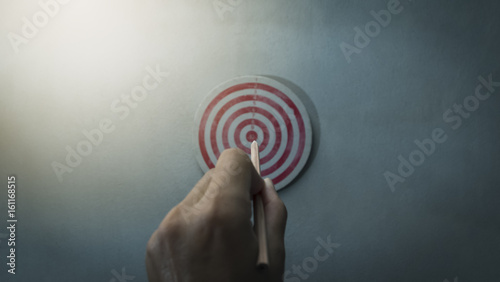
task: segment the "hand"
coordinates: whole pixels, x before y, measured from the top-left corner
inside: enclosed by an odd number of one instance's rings
[[[270,179],[263,180],[256,171],[247,155],[239,149],[228,149],[221,154],[216,166],[205,174],[181,203],[176,206],[168,213],[150,239],[147,245],[146,264],[149,281],[201,282],[282,281],[285,256],[284,237],[287,215],[286,207],[278,196]],[[258,243],[251,221],[251,197],[261,191],[265,210],[268,242],[269,266],[268,270],[258,270],[256,266],[258,251]]]

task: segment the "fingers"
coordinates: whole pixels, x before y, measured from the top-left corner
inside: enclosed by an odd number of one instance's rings
[[[276,191],[272,182],[269,178],[265,178],[265,187],[262,191],[262,197],[265,211],[266,215],[266,221],[269,230],[273,233],[281,235],[282,238],[285,232],[287,217],[287,211],[285,205],[279,197]]]
[[[276,262],[281,264],[280,267],[282,267],[285,258],[284,241],[284,236],[286,227],[287,215],[287,211],[285,205],[279,197],[271,180],[267,178],[265,180],[265,187],[262,191],[262,197],[264,206],[268,236],[268,244],[270,251],[270,257],[271,263]]]
[[[246,153],[238,149],[229,149],[222,152],[217,162],[216,167],[208,171],[178,206],[184,218],[188,220],[202,214],[220,216],[224,218],[228,217],[236,221],[245,219],[251,215],[251,195],[255,194],[261,191],[265,185],[263,180],[258,174]]]
[[[253,166],[250,159],[246,153],[239,149],[230,149],[223,151],[218,160],[212,180],[224,188],[220,195],[234,200],[243,198],[251,199],[251,196],[261,191],[264,187],[264,182]]]

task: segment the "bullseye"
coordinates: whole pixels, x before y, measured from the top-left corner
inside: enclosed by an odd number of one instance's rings
[[[250,154],[250,143],[255,140],[259,143],[261,171],[261,176],[271,178],[277,190],[283,188],[295,178],[304,166],[310,153],[312,141],[312,133],[309,117],[305,108],[296,95],[288,88],[282,84],[270,78],[258,76],[243,76],[225,82],[213,89],[201,104],[196,114],[196,125],[194,131],[194,139],[197,147],[196,156],[201,168],[205,171],[214,167],[216,162],[222,151],[228,148],[237,147]]]
[[[251,143],[252,141],[257,140],[257,136],[256,132],[252,130],[253,131],[248,131],[246,135],[246,140]]]

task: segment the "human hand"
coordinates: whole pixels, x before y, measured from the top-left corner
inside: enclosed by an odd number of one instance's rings
[[[149,281],[160,282],[184,282],[215,281],[219,282],[252,281],[282,281],[285,256],[284,237],[287,215],[286,207],[278,196],[270,179],[263,180],[258,174],[247,155],[239,149],[228,149],[221,154],[214,169],[207,172],[181,203],[176,206],[168,213],[150,239],[147,245],[146,264]],[[261,192],[263,200],[267,230],[269,265],[268,270],[257,270],[256,265],[258,253],[258,243],[251,221],[251,196]]]

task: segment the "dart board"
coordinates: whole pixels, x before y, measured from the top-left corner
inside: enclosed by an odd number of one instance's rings
[[[241,76],[222,83],[209,92],[205,99],[200,105],[195,117],[194,139],[196,146],[196,157],[201,168],[205,172],[214,167],[218,158],[224,149],[238,147],[250,155],[250,145],[255,139],[259,145],[261,172],[262,177],[272,179],[276,189],[281,189],[291,182],[299,173],[305,165],[311,150],[312,140],[312,131],[309,117],[305,107],[299,99],[288,87],[273,79],[261,76]]]

